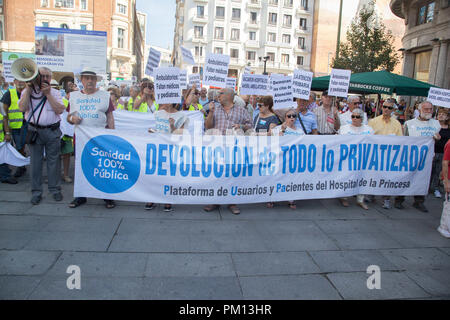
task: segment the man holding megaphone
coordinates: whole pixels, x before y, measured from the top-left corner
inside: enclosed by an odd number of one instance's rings
[[[44,67],[38,68],[32,59],[18,59],[13,64],[11,68],[12,72],[16,79],[27,82],[27,86],[23,91],[19,103],[20,111],[25,112],[25,119],[29,125],[26,139],[30,149],[31,155],[31,178],[32,196],[31,203],[35,205],[39,204],[42,199],[43,188],[42,187],[42,169],[45,151],[47,163],[48,188],[55,201],[62,201],[61,184],[60,139],[61,135],[60,127],[60,115],[65,109],[60,92],[50,86],[52,75],[52,71],[48,68]]]

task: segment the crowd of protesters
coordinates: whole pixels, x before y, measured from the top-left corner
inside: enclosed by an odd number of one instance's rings
[[[102,78],[88,68],[76,76],[84,86],[82,91],[72,82],[66,83],[64,89],[53,79],[51,69],[40,68],[41,82],[29,84],[16,80],[10,85],[0,78],[1,96],[0,141],[12,142],[21,155],[26,155],[25,143],[31,159],[31,201],[35,206],[42,200],[42,169],[45,158],[47,169],[47,180],[48,188],[55,201],[62,201],[61,182],[73,183],[69,173],[70,158],[74,152],[74,137],[61,135],[60,123],[63,112],[67,111],[67,121],[74,125],[83,125],[115,129],[113,111],[120,110],[126,112],[155,113],[156,128],[149,128],[149,132],[169,134],[182,134],[189,120],[182,111],[198,111],[204,114],[206,134],[231,134],[296,136],[303,135],[417,135],[413,127],[416,122],[426,123],[436,129],[432,137],[435,141],[435,156],[432,167],[430,190],[436,198],[441,198],[441,181],[445,182],[444,191],[450,191],[447,177],[441,177],[442,162],[449,164],[450,156],[445,157],[445,151],[450,151],[446,144],[450,137],[448,109],[435,107],[427,101],[416,102],[413,107],[408,107],[406,101],[387,98],[376,103],[374,99],[358,95],[349,95],[346,99],[330,97],[327,91],[322,92],[318,100],[316,93],[311,92],[309,100],[294,99],[291,108],[274,110],[273,96],[237,95],[233,89],[212,89],[191,87],[183,91],[181,104],[160,104],[155,102],[154,83],[148,78],[130,86],[111,82],[107,88],[98,88],[97,84]],[[75,104],[75,98],[94,96],[102,101],[102,106],[98,111],[100,116],[94,120],[81,119]],[[0,179],[2,183],[16,184],[26,171],[26,167],[19,167],[13,175],[8,165],[0,164]],[[357,205],[368,211],[368,204],[375,201],[373,196],[357,195]],[[419,195],[414,197],[414,207],[423,212],[428,211],[424,204],[425,196]],[[86,203],[87,198],[75,198],[69,205],[74,208]],[[395,197],[394,207],[403,210],[404,197]],[[390,197],[386,195],[383,199],[383,208],[391,209]],[[240,210],[235,204],[227,206],[233,214],[239,214]],[[116,206],[115,201],[105,199],[105,206],[110,209]],[[217,209],[219,205],[209,205],[203,209],[208,212]],[[338,199],[347,208],[350,204],[347,198]],[[155,203],[146,203],[145,209],[150,210],[155,207]],[[296,209],[296,201],[288,201],[290,209]],[[164,211],[173,211],[171,204],[164,204]],[[266,207],[273,208],[275,203],[269,202]]]

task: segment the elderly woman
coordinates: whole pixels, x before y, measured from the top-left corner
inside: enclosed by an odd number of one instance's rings
[[[188,89],[184,97],[184,101],[183,108],[184,111],[201,111],[206,117],[206,111],[205,111],[203,106],[199,103],[199,98],[200,94],[198,90],[193,85],[192,88]]]
[[[253,121],[253,127],[255,131],[259,134],[267,134],[272,129],[281,124],[280,120],[275,114],[273,110],[273,100],[272,96],[264,96],[259,99],[258,106],[260,112],[257,117]]]
[[[297,111],[293,108],[289,108],[284,117],[285,121],[282,124],[271,129],[270,134],[273,136],[284,136],[288,135],[297,136],[305,135],[303,129],[296,126]],[[288,204],[290,208],[294,210],[296,209],[296,205],[295,201],[289,201]],[[273,208],[274,202],[270,202],[265,205],[269,208]]]
[[[176,109],[175,104],[162,104],[159,108],[155,113],[155,118],[156,124],[155,129],[149,129],[150,133],[177,134],[182,134],[184,129],[187,125],[189,120],[185,113],[181,112]],[[173,210],[171,204],[164,204],[164,212],[169,212]],[[148,203],[144,206],[146,210],[150,210],[154,209],[155,205],[154,203]]]
[[[344,135],[373,135],[374,131],[371,127],[367,125],[363,125],[363,121],[364,113],[360,108],[354,108],[351,115],[352,123],[344,126],[339,129],[339,134]],[[369,210],[368,206],[364,202],[364,195],[357,195],[357,203],[362,209]],[[348,198],[340,198],[341,204],[345,207],[349,207]]]

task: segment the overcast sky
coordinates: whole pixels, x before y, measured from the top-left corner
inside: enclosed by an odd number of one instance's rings
[[[137,6],[137,10],[147,14],[147,26],[146,43],[149,44],[165,48],[169,47],[172,48],[173,44],[173,40],[175,23],[176,1],[174,0],[136,0]]]

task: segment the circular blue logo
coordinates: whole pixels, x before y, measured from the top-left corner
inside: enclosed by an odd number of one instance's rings
[[[85,146],[82,154],[81,161],[83,173],[86,178],[92,186],[102,192],[111,194],[124,192],[134,185],[139,177],[140,173],[140,160],[138,154],[133,146],[128,142],[122,138],[111,135],[102,135],[91,139]]]

